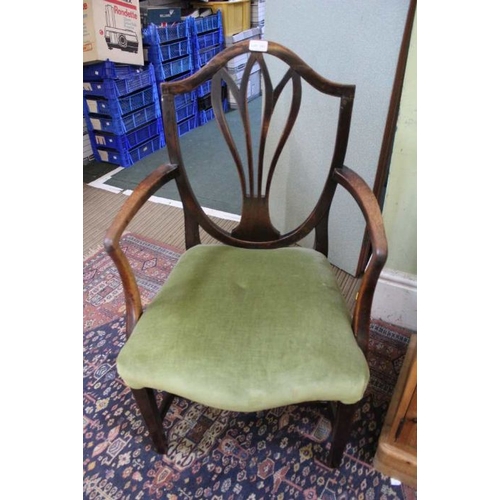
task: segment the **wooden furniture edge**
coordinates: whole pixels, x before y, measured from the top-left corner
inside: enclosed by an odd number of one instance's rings
[[[402,443],[395,440],[395,421],[401,413],[399,406],[407,398],[406,407],[410,400],[405,396],[408,391],[406,385],[413,368],[416,369],[417,334],[412,334],[405,358],[388,410],[381,433],[376,453],[373,462],[373,466],[377,471],[394,478],[413,488],[417,488],[417,461],[416,450],[409,446],[404,446]]]

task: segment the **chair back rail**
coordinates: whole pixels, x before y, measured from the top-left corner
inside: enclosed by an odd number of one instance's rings
[[[188,248],[199,243],[199,227],[203,228],[208,234],[225,244],[249,248],[278,248],[294,244],[315,230],[316,248],[326,255],[328,251],[327,224],[329,211],[337,184],[333,174],[335,170],[343,168],[347,148],[355,87],[334,82],[326,79],[317,73],[293,52],[277,43],[269,41],[264,52],[253,50],[251,41],[244,41],[231,46],[211,59],[203,68],[190,77],[179,81],[161,83],[163,119],[170,162],[178,165],[180,171],[176,181],[184,203],[186,236],[186,244]],[[273,178],[281,155],[298,117],[303,95],[302,79],[319,92],[338,98],[340,102],[336,124],[337,128],[336,137],[332,137],[333,155],[324,187],[312,211],[297,227],[283,234],[272,224],[269,207],[269,200]],[[211,79],[211,102],[217,124],[231,154],[240,182],[242,201],[241,221],[231,234],[218,226],[204,212],[193,191],[184,166],[176,122],[175,95],[192,91]],[[261,72],[263,85],[263,101],[260,131],[258,138],[257,158],[254,158],[254,152],[247,98],[247,91],[253,69],[257,64]],[[229,126],[223,106],[223,99],[220,90],[224,82],[234,97],[240,115],[245,137],[244,157],[239,151]],[[272,118],[284,89],[290,84],[292,88],[292,97],[287,119],[273,152],[269,150],[268,134]],[[277,85],[273,86],[266,60],[269,57],[277,57],[289,67]],[[227,70],[228,61],[247,53],[248,60],[238,85]],[[265,163],[265,158],[270,158],[269,163]]]

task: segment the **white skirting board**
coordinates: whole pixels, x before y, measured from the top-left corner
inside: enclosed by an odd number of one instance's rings
[[[384,321],[391,324],[417,331],[417,276],[402,272],[389,269],[382,271],[381,275],[376,288],[372,308],[372,318]]]

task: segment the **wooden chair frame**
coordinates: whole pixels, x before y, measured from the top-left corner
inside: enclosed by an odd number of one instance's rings
[[[129,337],[143,311],[139,289],[129,262],[120,247],[120,238],[134,216],[151,196],[166,183],[175,181],[183,202],[186,249],[190,248],[200,243],[200,227],[223,244],[246,248],[269,249],[293,245],[313,231],[315,235],[314,249],[328,256],[328,220],[330,207],[338,184],[353,197],[363,214],[371,247],[371,256],[362,278],[352,318],[352,328],[361,349],[367,354],[372,302],[376,284],[387,257],[387,243],[379,205],[371,189],[359,175],[344,165],[349,133],[355,87],[336,83],[323,78],[290,50],[269,40],[265,52],[254,51],[251,41],[244,41],[225,49],[195,74],[183,80],[161,83],[163,120],[170,163],[159,166],[141,182],[126,201],[107,232],[104,241],[104,246],[116,265],[123,283],[126,306],[126,332]],[[340,99],[336,139],[330,169],[322,192],[317,203],[305,221],[292,231],[282,234],[272,225],[269,213],[269,192],[276,165],[298,115],[302,95],[301,78],[320,92]],[[243,199],[241,221],[232,232],[227,232],[216,225],[204,212],[191,188],[182,157],[175,112],[175,95],[191,91],[212,78],[212,105],[219,127],[227,142],[239,174]],[[145,420],[156,450],[161,453],[166,453],[166,440],[162,427],[162,421],[175,395],[168,394],[159,409],[156,403],[154,389],[133,390],[134,396]],[[252,68],[256,63],[260,66],[264,86],[262,123],[257,168],[253,169],[253,161],[246,91]],[[293,86],[293,95],[288,119],[269,167],[267,180],[264,175],[264,146],[275,105],[288,82]],[[235,96],[243,121],[247,146],[248,171],[246,171],[226,122],[221,95],[218,91],[222,78]],[[333,421],[333,438],[328,464],[334,468],[339,465],[348,440],[352,419],[358,406],[332,402],[331,409],[335,413]],[[277,86],[273,89],[264,55],[276,56],[290,67]],[[239,89],[225,68],[228,61],[241,54],[249,54],[248,60]]]

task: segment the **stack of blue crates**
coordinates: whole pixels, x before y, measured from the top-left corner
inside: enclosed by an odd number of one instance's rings
[[[83,67],[83,76],[84,114],[94,155],[98,161],[113,163],[125,167],[129,167],[141,159],[165,146],[165,141],[161,119],[161,111],[153,65],[141,67],[105,61]]]
[[[193,60],[194,68],[195,72],[204,66],[216,55],[224,49],[224,36],[221,10],[211,15],[190,20],[192,28]],[[211,91],[211,83],[210,81],[199,87],[197,92],[199,115],[199,125],[203,125],[214,118],[210,95]],[[223,98],[226,93],[225,84],[222,89],[224,110],[228,111],[228,105],[227,98]]]
[[[161,115],[160,82],[184,79],[198,70],[224,48],[222,13],[218,12],[205,17],[191,18],[165,26],[149,25],[142,30],[145,66],[121,64],[108,61],[83,66],[83,81],[84,115],[94,156],[98,161],[109,162],[125,167],[129,167],[153,152],[165,147],[165,139]],[[180,136],[215,118],[211,103],[211,82],[207,82],[197,90],[175,97],[178,129]],[[229,110],[226,87],[224,83],[221,89],[225,111]]]
[[[166,26],[159,26],[152,24],[143,29],[143,41],[145,49],[145,55],[148,61],[153,64],[159,91],[159,86],[161,82],[183,79],[193,74],[193,58],[191,36],[191,26],[190,21],[186,20]],[[178,130],[180,137],[198,126],[198,111],[196,93],[192,92],[176,96],[175,101]]]

